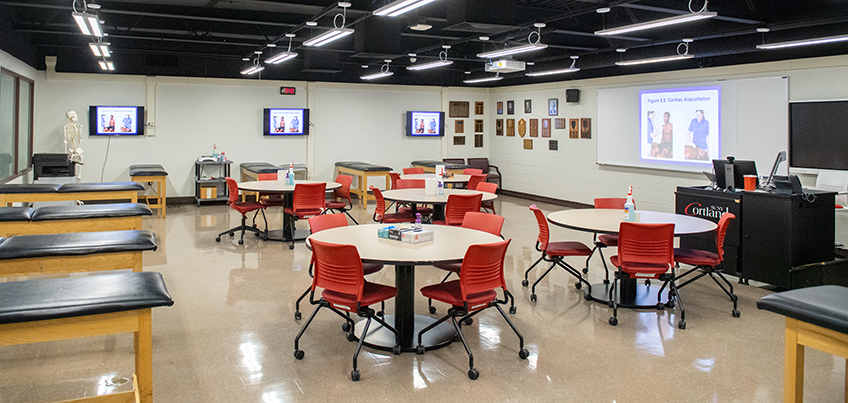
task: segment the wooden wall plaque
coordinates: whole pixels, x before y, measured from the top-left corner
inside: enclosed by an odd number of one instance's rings
[[[503,126],[504,124],[503,119],[496,119],[496,125],[495,123],[496,131],[496,136],[502,136],[504,135]]]
[[[585,139],[591,139],[591,132],[592,134],[591,125],[591,118],[583,118],[581,119],[580,120],[580,138]]]
[[[538,119],[529,119],[529,137],[538,137]]]
[[[524,139],[523,142],[523,148],[526,150],[532,150],[533,148],[533,140],[531,139]]]
[[[456,120],[455,123],[455,133],[464,133],[464,121],[462,120]]]
[[[484,113],[484,102],[475,102],[475,115],[483,115]]]
[[[580,135],[579,123],[579,119],[569,119],[569,138],[572,139],[578,139]]]
[[[483,146],[483,137],[485,137],[481,134],[475,134],[474,137],[474,147],[477,148],[482,148]]]
[[[485,122],[481,119],[475,119],[474,126],[474,132],[477,133],[483,133],[484,131],[484,126],[483,122]]]
[[[515,119],[507,119],[506,122],[506,136],[515,136]]]
[[[454,136],[453,139],[453,145],[465,145],[465,136]]]
[[[542,121],[542,127],[541,134],[543,138],[551,137],[551,119],[549,118],[543,118]]]
[[[466,101],[449,101],[449,117],[461,118],[465,118],[469,117],[469,109],[470,103]]]

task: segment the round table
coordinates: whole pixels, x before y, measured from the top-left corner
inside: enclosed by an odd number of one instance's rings
[[[434,241],[412,244],[377,237],[377,230],[387,226],[383,224],[370,224],[329,229],[311,235],[307,240],[307,245],[311,239],[334,243],[356,245],[362,260],[395,265],[395,282],[396,292],[394,314],[385,316],[385,320],[396,328],[400,335],[401,345],[404,352],[415,352],[417,345],[417,335],[419,331],[436,320],[430,316],[414,315],[414,305],[416,291],[414,277],[416,265],[431,265],[437,262],[457,262],[462,260],[469,245],[501,242],[501,238],[486,232],[458,227],[438,225],[423,225],[424,229],[434,231]],[[455,338],[455,330],[450,323],[444,322],[424,335],[423,343],[428,349],[441,347],[450,343]],[[375,348],[390,351],[395,344],[394,334],[381,326],[372,326],[365,340],[366,344]],[[360,321],[357,334],[361,333],[364,324]]]
[[[412,189],[403,189],[387,190],[382,192],[384,199],[401,203],[409,203],[413,205],[413,215],[415,212],[415,204],[432,204],[434,207],[434,215],[433,220],[445,220],[444,210],[449,196],[453,194],[467,195],[468,194],[483,194],[482,201],[491,201],[497,198],[497,194],[473,190],[461,189],[444,189],[443,195],[427,195],[424,188],[414,188]]]
[[[296,184],[304,184],[325,183],[328,191],[340,188],[342,185],[336,182],[331,182],[312,180],[294,180],[295,185],[288,185],[285,181],[277,180],[267,180],[265,181],[252,181],[242,182],[237,185],[240,190],[282,195],[285,207],[292,207],[292,202],[291,195],[293,194]],[[284,213],[283,222],[283,227],[279,230],[269,230],[267,234],[267,239],[288,242],[304,240],[308,237],[310,232],[307,230],[297,230],[291,231],[293,217]]]
[[[595,233],[618,234],[620,224],[624,219],[624,211],[617,209],[574,209],[554,212],[547,216],[549,222],[558,226],[575,230]],[[717,225],[710,221],[697,217],[671,213],[637,210],[637,222],[644,223],[671,223],[675,224],[674,232],[676,237],[703,233],[716,230]],[[615,296],[620,306],[628,308],[647,309],[657,307],[657,292],[652,293],[649,286],[639,284],[636,279],[621,280],[620,292]],[[606,304],[609,300],[609,284],[598,283],[592,286],[587,298]],[[667,292],[665,290],[659,300],[663,303],[667,302]]]

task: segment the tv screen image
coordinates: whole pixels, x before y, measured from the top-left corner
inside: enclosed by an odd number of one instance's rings
[[[407,136],[444,136],[444,112],[432,111],[409,111],[407,114],[407,128],[406,132]]]
[[[789,104],[789,166],[795,168],[838,170],[848,170],[848,138],[845,134],[845,129],[848,124],[848,101],[825,101],[821,102],[798,102]]]
[[[309,110],[300,108],[266,108],[264,111],[264,129],[263,134],[267,136],[309,135]]]
[[[89,109],[89,132],[90,136],[131,135],[143,135],[144,108],[140,106],[91,106]]]

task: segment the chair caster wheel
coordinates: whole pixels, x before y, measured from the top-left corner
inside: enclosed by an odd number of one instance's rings
[[[604,279],[603,282],[603,284],[607,285],[611,283],[610,282],[608,279]]]
[[[220,242],[221,237],[220,239],[220,237],[216,237],[215,240],[216,242]]]
[[[303,317],[302,316],[301,312],[295,312],[294,316],[295,320],[299,320]]]
[[[610,309],[613,309],[614,308],[614,304],[613,301],[608,301],[607,304]]]
[[[529,281],[527,280],[522,280],[521,284],[522,284],[523,287],[527,287],[529,285]]]
[[[584,299],[588,301],[588,300],[592,300],[590,299],[592,298],[590,293],[585,293],[583,296]]]
[[[520,359],[526,359],[529,357],[529,353],[527,349],[522,349],[519,351],[519,355]]]
[[[351,328],[350,324],[348,322],[344,322],[341,327],[342,331],[345,332],[349,332]]]
[[[305,354],[304,351],[300,350],[295,350],[294,355],[294,357],[298,360],[299,360],[303,359]]]
[[[650,280],[645,280],[645,286],[650,287],[651,285],[651,284]]]
[[[739,310],[735,309],[732,312],[732,316],[735,318],[739,318],[741,314]]]
[[[235,236],[234,235],[234,232],[230,232],[229,235],[231,237]]]
[[[289,244],[289,249],[292,250],[294,249],[294,245],[292,243],[290,246]]]
[[[609,324],[612,326],[616,326],[618,323],[618,322],[617,318],[613,317],[612,316],[609,320]]]
[[[417,347],[416,354],[419,355],[423,355],[425,351],[425,347],[422,345],[418,345]]]
[[[579,290],[580,289],[582,288],[582,284],[581,282],[577,282],[576,284],[575,282],[575,288]]]
[[[351,380],[355,382],[360,380],[361,375],[359,370],[352,370],[351,373]]]
[[[588,267],[586,267],[582,269],[583,274],[588,274]]]
[[[473,368],[468,371],[468,375],[471,380],[476,380],[479,376],[479,372],[477,369]]]
[[[672,301],[668,301],[665,305],[665,307],[670,309],[674,309],[675,305],[676,304]]]
[[[537,296],[535,294],[531,294],[530,299],[533,303],[534,302],[537,300]]]
[[[434,306],[430,306],[428,310],[430,314],[435,314],[436,312],[436,308]]]
[[[681,329],[685,329],[686,327],[686,322],[683,320],[682,320],[678,322],[678,328]]]
[[[376,316],[381,317],[381,318],[384,317],[384,313],[381,309],[381,311],[376,312]]]
[[[260,235],[260,233],[254,233],[255,237],[259,237]]]
[[[347,336],[347,340],[350,342],[356,341],[357,338],[356,337],[353,333],[348,333]]]
[[[392,351],[394,355],[400,355],[402,351],[402,349],[400,345],[395,345]]]
[[[513,306],[509,308],[509,313],[511,314],[515,314],[517,310],[516,307]]]
[[[469,326],[473,324],[473,318],[466,318],[463,322],[464,325]]]
[[[244,243],[244,241],[240,239],[238,242],[239,245],[243,245]]]
[[[657,303],[656,308],[656,309],[661,311],[662,310],[666,307],[665,306],[663,303]]]

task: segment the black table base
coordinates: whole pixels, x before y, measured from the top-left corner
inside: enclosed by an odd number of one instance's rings
[[[396,342],[394,333],[389,330],[373,319],[363,344],[369,347],[391,352]],[[451,323],[447,321],[423,334],[422,343],[428,350],[437,349],[448,345],[454,340],[456,333]],[[413,322],[413,340],[411,344],[404,344],[402,341],[402,352],[416,352],[417,348],[417,336],[418,332],[435,321],[437,319],[421,315],[415,315]],[[362,320],[356,324],[355,333],[358,338],[361,334],[366,320]],[[397,319],[396,315],[385,315],[384,320],[390,325],[395,326]]]
[[[286,242],[291,242],[292,238],[284,236],[284,232],[283,228],[278,230],[269,230],[267,236],[267,240]],[[294,236],[294,241],[303,241],[311,234],[309,230],[296,229]]]
[[[630,280],[622,280],[619,287],[619,291],[616,296],[616,301],[619,307],[635,309],[656,309],[657,303],[657,293],[663,283],[658,280],[653,280],[650,287],[639,283],[645,280],[628,279]],[[598,283],[592,285],[592,291],[588,299],[605,304],[609,303],[609,292],[611,284]],[[668,286],[663,291],[661,296],[659,302],[665,304],[668,300]]]

